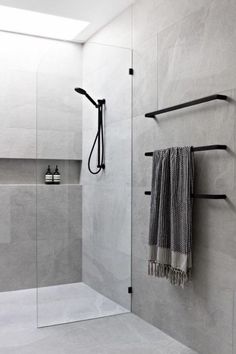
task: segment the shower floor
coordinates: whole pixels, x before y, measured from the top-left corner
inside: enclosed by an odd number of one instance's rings
[[[129,311],[96,291],[84,283],[77,283],[38,288],[38,326],[40,327],[95,318],[126,313]],[[23,290],[4,292],[0,293],[0,325],[9,326],[25,325],[30,324],[36,326],[36,289],[27,289]]]
[[[93,320],[40,328],[36,328],[36,289],[23,290],[0,293],[0,354],[70,354],[92,354],[96,353],[103,354],[183,354],[198,354],[134,315],[130,313]],[[40,320],[56,324],[52,317],[58,311],[57,320],[68,318],[78,320],[78,314],[84,320],[89,314],[97,317],[117,314],[121,311],[128,312],[126,310],[82,283],[43,288],[41,304],[41,313],[46,316]],[[87,307],[87,312],[81,312],[83,306]],[[71,300],[71,309],[67,306]],[[58,304],[53,306],[53,302]]]
[[[38,293],[38,323],[39,327],[57,324],[77,321],[115,315],[129,312],[128,310],[109,299],[82,282],[76,283],[49,287],[39,288]]]

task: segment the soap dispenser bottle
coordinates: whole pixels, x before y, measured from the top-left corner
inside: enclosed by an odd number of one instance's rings
[[[56,166],[53,176],[53,183],[56,184],[60,184],[61,180],[61,176],[59,170],[58,171],[58,166]]]
[[[45,184],[52,184],[53,182],[53,175],[50,168],[50,165],[48,165],[48,168],[45,175]]]

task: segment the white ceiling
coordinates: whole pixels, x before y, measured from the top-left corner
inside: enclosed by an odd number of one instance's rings
[[[119,14],[135,1],[133,0],[0,0],[0,5],[8,6],[18,8],[54,15],[76,19],[90,22],[90,24],[84,31],[80,33],[76,39],[77,41],[81,42],[85,41]]]

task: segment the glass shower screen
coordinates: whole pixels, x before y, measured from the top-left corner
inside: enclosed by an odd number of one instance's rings
[[[129,312],[131,305],[131,296],[128,292],[131,282],[131,76],[127,73],[131,63],[131,50],[116,47],[91,44],[86,44],[82,53],[82,45],[57,41],[51,43],[38,69],[37,82],[37,235],[37,314],[39,327],[89,319]],[[106,170],[95,176],[90,174],[87,167],[88,158],[97,130],[97,109],[80,95],[74,91],[74,87],[83,87],[96,99],[106,99],[104,123],[105,158]],[[91,163],[95,167],[97,157],[95,153]],[[82,67],[82,55],[84,64]]]

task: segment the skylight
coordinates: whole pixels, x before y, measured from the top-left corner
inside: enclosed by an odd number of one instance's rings
[[[64,40],[72,41],[81,32],[89,25],[89,22],[83,21],[62,17],[26,10],[3,6],[0,6],[0,30],[43,37]]]

